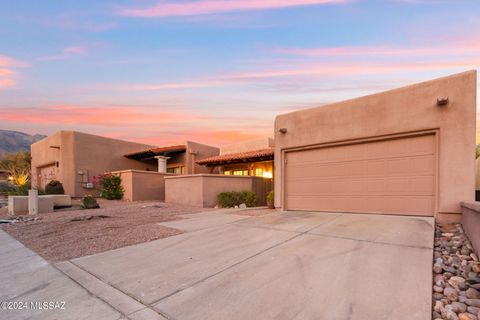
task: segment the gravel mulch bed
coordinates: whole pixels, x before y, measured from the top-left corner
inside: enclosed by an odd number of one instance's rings
[[[0,224],[2,229],[50,262],[57,262],[131,245],[145,242],[180,234],[181,231],[159,225],[158,223],[177,219],[179,215],[203,212],[209,209],[154,202],[131,202],[99,200],[101,208],[88,210],[82,209],[56,211],[52,213],[40,214],[34,220],[29,216],[20,216],[17,223],[11,224]],[[1,210],[0,219],[13,219]]]
[[[477,256],[473,252],[473,248],[465,234],[460,224],[445,224],[441,225],[436,225],[433,270],[433,310],[432,319],[437,320],[443,319],[448,320],[475,320],[480,319],[480,263]]]

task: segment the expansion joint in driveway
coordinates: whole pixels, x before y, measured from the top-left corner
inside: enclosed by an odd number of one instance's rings
[[[151,302],[150,304],[153,305],[161,301],[179,293],[183,291],[199,284],[205,281],[225,272],[256,257],[257,257],[275,248],[283,245],[301,236],[306,234],[312,230],[316,228],[326,222],[322,222],[313,226],[307,230],[300,232],[296,233],[291,237],[264,249],[231,265],[227,267],[201,279],[185,287],[176,290],[162,297]],[[337,216],[328,221],[334,220],[339,217]],[[286,232],[283,230],[275,230],[280,231]]]
[[[119,312],[125,317],[132,320],[145,318],[162,320],[169,319],[168,317],[144,304],[133,297],[118,289],[106,283],[94,275],[70,261],[56,263],[55,267],[66,275],[75,282],[87,290],[90,294],[103,301]]]

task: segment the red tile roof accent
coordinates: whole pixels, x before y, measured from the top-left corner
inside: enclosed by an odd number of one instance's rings
[[[173,146],[168,146],[156,148],[149,149],[142,151],[128,154],[124,155],[126,157],[132,159],[142,159],[150,157],[153,157],[160,154],[168,152],[179,152],[186,151],[186,145],[175,145]]]
[[[210,166],[228,163],[250,162],[268,160],[273,160],[274,152],[274,148],[267,148],[265,149],[255,150],[251,151],[215,156],[196,161],[197,164]]]

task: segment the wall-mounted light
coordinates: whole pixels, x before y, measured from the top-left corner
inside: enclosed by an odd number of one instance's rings
[[[281,128],[277,131],[282,134],[286,134],[287,132],[287,128]]]
[[[441,97],[437,98],[437,106],[444,106],[448,105],[449,101],[449,97],[448,96],[446,97]]]

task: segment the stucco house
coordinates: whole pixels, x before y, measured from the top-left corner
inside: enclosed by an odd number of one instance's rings
[[[219,149],[190,141],[178,146],[160,147],[114,139],[73,131],[60,131],[31,145],[32,161],[32,187],[43,189],[50,180],[58,180],[62,182],[66,193],[74,197],[81,197],[87,194],[97,195],[98,191],[94,177],[107,172],[113,172],[121,174],[125,191],[125,199],[130,200],[164,199],[164,184],[163,177],[167,175],[192,173],[208,171],[205,167],[195,164],[195,160],[217,154]]]
[[[218,168],[220,174],[240,176],[252,176],[268,178],[273,178],[274,142],[272,138],[262,138],[224,146],[220,148],[220,154],[197,161],[197,164],[208,167],[211,174]]]
[[[266,196],[273,188],[273,177],[274,141],[270,138],[260,138],[227,145],[220,148],[220,154],[196,161],[197,164],[203,166],[209,173],[194,174],[165,177],[165,202],[188,204],[195,206],[212,207],[217,204],[217,195],[222,192],[237,191],[252,191],[257,193],[257,205],[266,205]]]
[[[474,201],[475,190],[476,70],[462,73],[381,93],[310,109],[302,110],[277,116],[275,122],[275,205],[285,210],[296,210],[371,213],[432,216],[441,221],[459,221],[461,214],[460,201]]]

